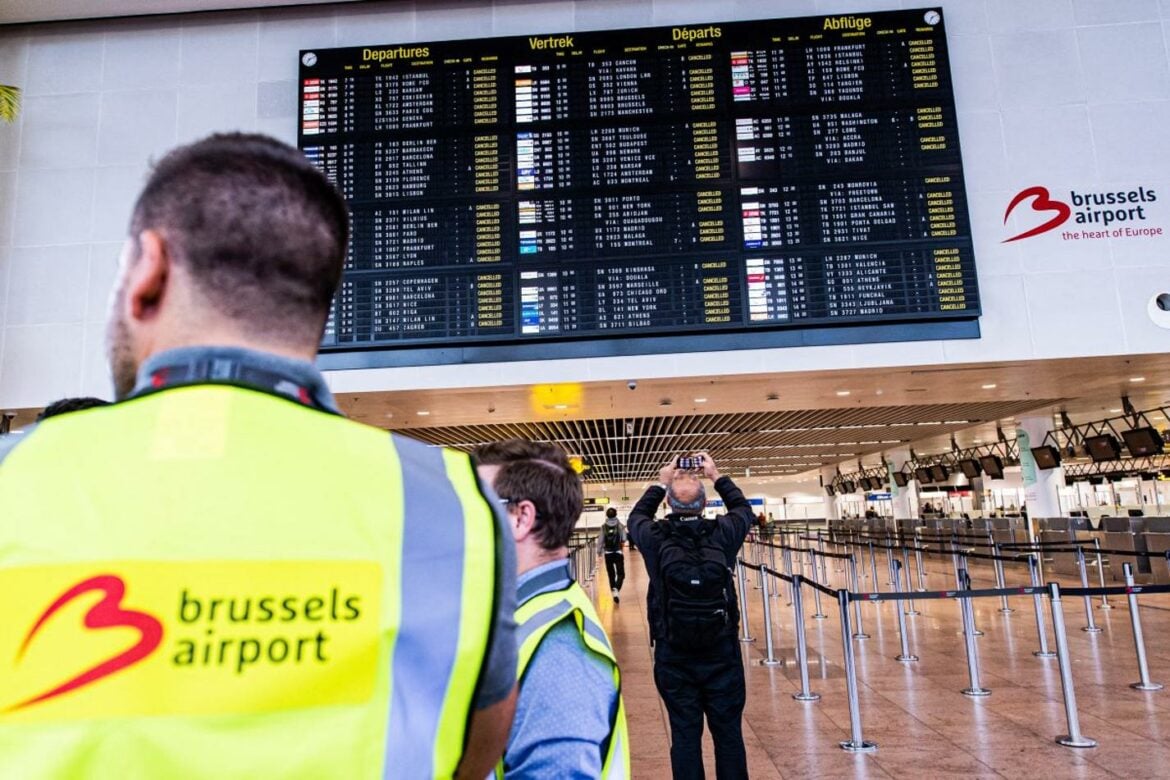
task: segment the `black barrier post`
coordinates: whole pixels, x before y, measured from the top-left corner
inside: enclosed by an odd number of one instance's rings
[[[799,574],[795,574],[792,581],[792,601],[796,639],[796,649],[797,663],[799,667],[801,686],[800,692],[793,694],[793,698],[799,701],[814,701],[820,699],[820,695],[809,691],[809,679],[802,592],[803,577]]]
[[[1062,607],[1060,596],[1060,587],[1058,583],[1049,583],[1050,596],[1062,691],[1068,727],[1068,734],[1056,737],[1056,742],[1065,746],[1083,748],[1096,747],[1098,742],[1081,734],[1074,689]]]
[[[748,605],[746,593],[747,587],[747,579],[745,569],[742,562],[737,562],[737,575],[740,605],[741,619],[741,631],[740,642],[747,643],[755,641],[750,632],[748,614]]]
[[[761,567],[762,596],[765,631],[766,658],[759,660],[760,665],[767,666],[774,666],[781,665],[783,661],[775,658],[771,609],[770,578]]]
[[[1137,598],[1134,588],[1134,583],[1131,564],[1125,562],[1123,568],[1127,591],[1127,598],[1139,669],[1139,682],[1129,685],[1133,689],[1145,691],[1155,691],[1163,689],[1163,685],[1150,680],[1143,634]]]
[[[849,613],[849,592],[843,589],[838,591],[838,602],[840,611],[844,661],[850,720],[850,739],[839,743],[843,750],[856,753],[873,752],[878,748],[875,743],[865,741],[862,733],[854,653],[851,633]]]
[[[970,686],[961,690],[963,694],[974,697],[981,697],[991,695],[991,690],[981,687],[978,663],[977,649],[975,642],[976,631],[974,625],[971,597],[960,597],[961,616],[964,624],[965,643]],[[959,568],[960,590],[971,590],[970,578],[966,568]]]
[[[1103,630],[1095,624],[1094,619],[1091,596],[1087,595],[1083,596],[1087,623],[1081,630],[1089,633],[1099,633]],[[1089,586],[1084,552],[1082,547],[1077,546],[1076,549],[1077,560],[1082,588],[1087,589]]]
[[[894,607],[897,613],[900,638],[900,654],[894,659],[902,662],[912,662],[920,659],[909,652],[905,618],[905,614],[895,601]],[[902,579],[901,575],[902,563],[894,558],[893,566],[894,589],[898,592],[902,592]]]
[[[901,570],[905,575],[905,592],[908,593],[912,592],[912,587],[910,579],[910,572],[909,557],[907,548],[903,545],[902,550],[902,563]],[[914,599],[907,599],[904,614],[910,616],[916,616],[921,613],[915,608]],[[899,584],[897,589],[901,590],[901,585]]]
[[[871,638],[864,631],[863,626],[861,605],[859,600],[854,600],[855,613],[857,624],[853,639],[866,639]],[[857,568],[856,557],[854,553],[850,553],[848,559],[851,576],[852,585],[854,592],[860,592]]]
[[[1033,597],[1039,644],[1039,650],[1032,652],[1034,656],[1042,658],[1051,658],[1057,655],[1048,649],[1043,619],[1043,607],[1041,594],[1034,592]],[[1027,558],[1031,584],[1034,588],[1040,586],[1039,572],[1035,554],[1029,554]]]

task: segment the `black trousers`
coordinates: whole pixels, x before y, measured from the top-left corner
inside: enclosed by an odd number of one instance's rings
[[[623,554],[619,552],[608,552],[604,555],[607,574],[611,591],[617,591],[621,589],[625,577],[624,560]]]
[[[704,780],[704,775],[701,741],[705,715],[714,743],[717,780],[737,780],[748,777],[746,755],[742,732],[742,717],[746,695],[744,671],[739,646],[733,638],[714,656],[697,658],[678,654],[661,642],[656,644],[654,671],[655,683],[668,711],[672,734],[671,759],[674,780]]]

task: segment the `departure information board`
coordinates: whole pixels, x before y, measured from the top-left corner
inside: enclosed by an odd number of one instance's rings
[[[975,320],[980,310],[942,12],[924,10],[302,51],[299,147],[341,189],[351,208],[353,236],[323,346],[324,350],[478,344],[539,344],[630,335],[685,335],[924,321]]]

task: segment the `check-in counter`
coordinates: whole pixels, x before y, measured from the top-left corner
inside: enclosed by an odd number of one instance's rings
[[[1147,551],[1156,554],[1148,559],[1150,564],[1151,574],[1154,584],[1170,584],[1170,570],[1164,553],[1170,549],[1170,518],[1162,517],[1151,517],[1146,519],[1146,528],[1144,535]]]
[[[1044,518],[1039,521],[1039,541],[1046,543],[1066,543],[1071,544],[1078,541],[1089,541],[1093,536],[1089,530],[1088,518]],[[1061,575],[1079,577],[1080,573],[1076,552],[1045,552],[1045,557],[1050,570]],[[1092,554],[1087,552],[1086,558]]]
[[[1146,518],[1138,517],[1107,517],[1101,519],[1102,547],[1109,550],[1128,550],[1138,552],[1146,552]],[[1124,582],[1124,563],[1130,563],[1136,582],[1145,583],[1152,581],[1152,573],[1148,559],[1144,556],[1130,556],[1110,553],[1106,555],[1110,577],[1114,582]]]

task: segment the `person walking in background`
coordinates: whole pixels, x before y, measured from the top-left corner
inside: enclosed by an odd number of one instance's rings
[[[493,486],[507,512],[517,555],[517,619],[521,641],[517,677],[521,682],[516,714],[504,757],[495,770],[498,778],[551,778],[555,779],[629,778],[629,750],[619,668],[608,637],[587,594],[571,577],[567,545],[584,506],[582,484],[564,452],[554,445],[515,439],[481,446],[474,455],[481,479]]]
[[[737,636],[739,615],[732,573],[739,551],[755,521],[750,503],[730,478],[721,474],[708,454],[697,453],[698,469],[684,471],[671,462],[661,468],[658,483],[649,487],[628,516],[628,531],[641,549],[650,581],[647,602],[654,653],[655,684],[666,706],[671,728],[671,763],[675,780],[704,779],[701,743],[705,717],[714,742],[717,777],[721,780],[738,780],[748,776],[741,724],[746,692],[741,652]],[[725,505],[728,514],[705,520],[702,516],[708,498],[700,477],[710,479]],[[664,522],[653,522],[654,513],[665,498],[670,510]]]
[[[620,591],[625,578],[623,547],[626,537],[626,531],[623,525],[619,522],[616,509],[611,507],[606,510],[606,518],[601,531],[603,549],[607,575],[611,592],[615,603],[620,603]]]
[[[152,171],[133,209],[108,325],[108,351],[118,403],[48,418],[25,435],[0,441],[0,591],[12,597],[0,600],[0,775],[23,778],[448,777],[483,779],[503,752],[516,700],[515,550],[493,496],[483,493],[467,455],[422,444],[344,419],[314,361],[346,254],[349,213],[338,191],[299,151],[264,135],[217,135],[168,153]]]

